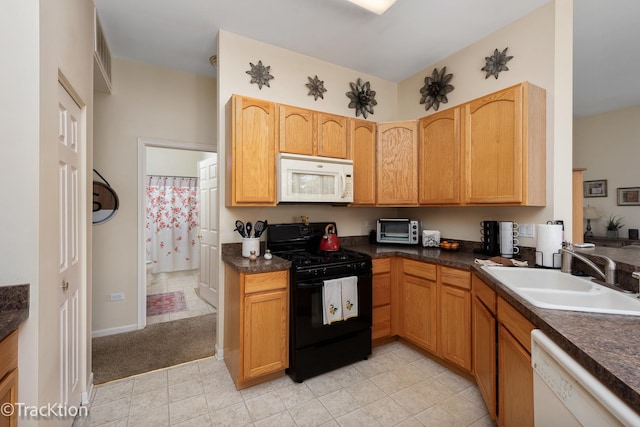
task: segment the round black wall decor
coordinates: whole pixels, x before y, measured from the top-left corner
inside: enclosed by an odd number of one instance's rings
[[[100,224],[106,222],[115,216],[119,207],[119,200],[117,194],[104,178],[94,169],[94,172],[105,182],[93,181],[93,193],[92,224]]]

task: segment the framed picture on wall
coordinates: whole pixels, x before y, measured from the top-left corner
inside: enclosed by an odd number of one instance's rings
[[[623,206],[630,205],[640,205],[640,187],[629,187],[627,188],[617,188],[617,205]]]
[[[607,180],[591,180],[589,181],[584,181],[583,185],[584,191],[584,197],[607,197]]]

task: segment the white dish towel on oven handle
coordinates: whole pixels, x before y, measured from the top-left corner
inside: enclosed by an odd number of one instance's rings
[[[343,320],[342,305],[342,279],[334,279],[330,280],[324,280],[322,299],[323,305],[323,323],[325,326],[334,322]]]
[[[358,316],[358,276],[350,276],[348,277],[342,278],[342,301],[343,319],[346,320],[349,318]]]

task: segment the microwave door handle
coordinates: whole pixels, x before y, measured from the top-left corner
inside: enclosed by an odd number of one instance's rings
[[[347,188],[346,182],[345,175],[342,171],[340,174],[340,179],[342,190],[341,198],[346,198]]]

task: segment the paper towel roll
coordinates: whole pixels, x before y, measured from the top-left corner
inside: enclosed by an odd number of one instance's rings
[[[541,266],[553,268],[561,268],[561,256],[559,255],[559,251],[562,247],[563,226],[560,224],[537,224],[536,264]]]

